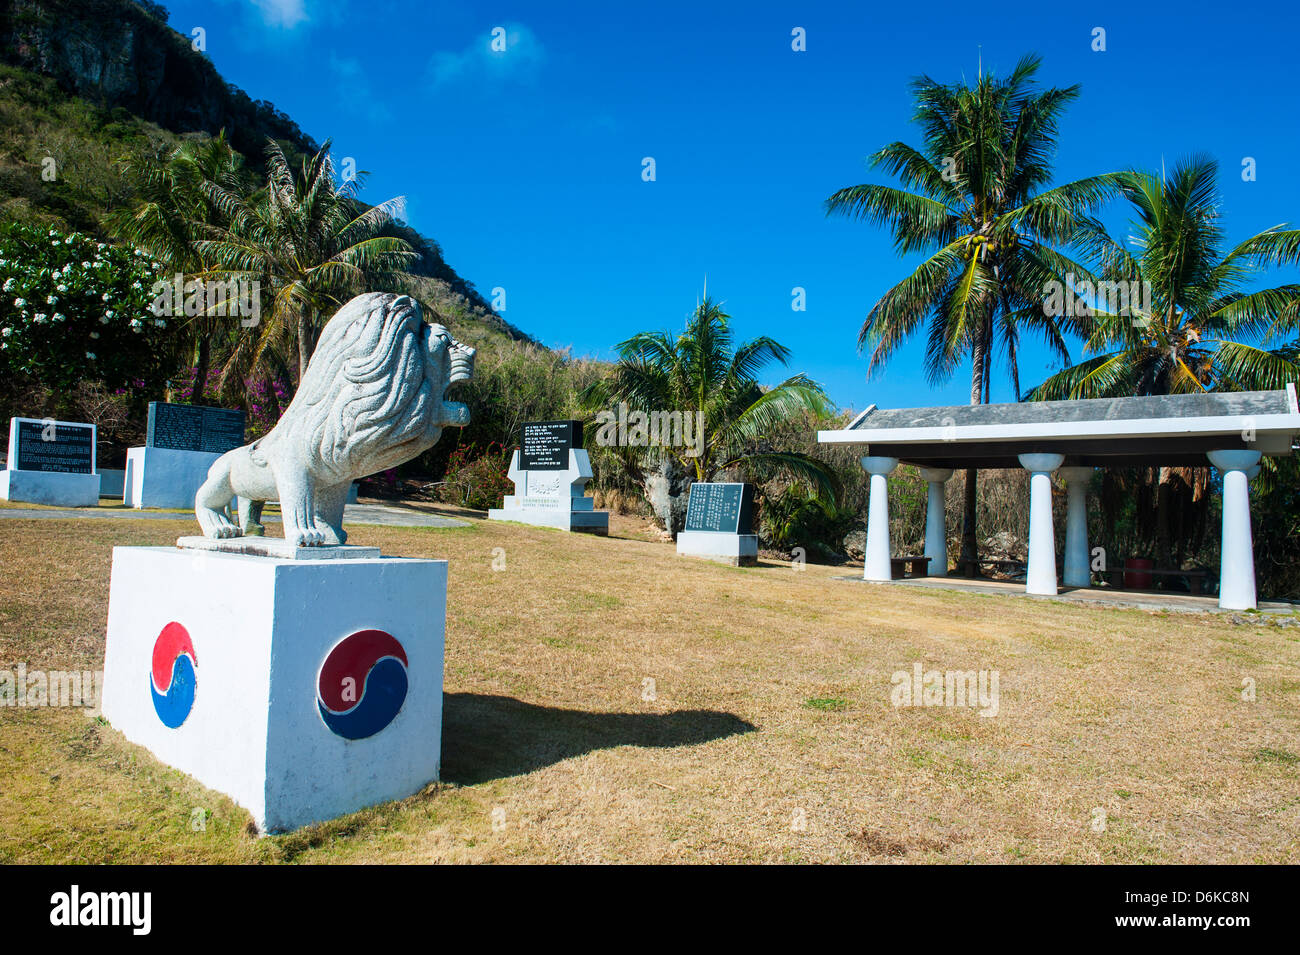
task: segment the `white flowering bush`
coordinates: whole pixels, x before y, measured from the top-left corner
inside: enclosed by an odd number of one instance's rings
[[[88,236],[13,223],[0,227],[0,373],[23,373],[52,388],[69,388],[81,381],[100,381],[111,387],[148,387],[164,378],[165,340],[173,320],[160,321],[150,310],[151,289],[163,266],[137,250],[107,245]]]

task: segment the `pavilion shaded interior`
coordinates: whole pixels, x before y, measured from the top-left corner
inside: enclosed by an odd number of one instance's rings
[[[1068,498],[1064,580],[1067,586],[1091,586],[1087,543],[1086,488],[1095,467],[1216,467],[1223,476],[1223,533],[1221,545],[1220,606],[1233,610],[1256,606],[1248,482],[1259,473],[1261,457],[1291,455],[1300,429],[1300,412],[1294,383],[1280,390],[898,409],[868,408],[845,428],[818,432],[818,442],[863,446],[862,465],[871,475],[864,578],[882,582],[892,579],[888,522],[888,475],[901,463],[918,466],[930,487],[927,509],[926,552],[929,576],[948,572],[943,486],[956,470],[1022,468],[1031,472],[1029,554],[1026,592],[1041,595],[1057,594],[1057,568],[1051,475],[1059,471],[1067,486]]]

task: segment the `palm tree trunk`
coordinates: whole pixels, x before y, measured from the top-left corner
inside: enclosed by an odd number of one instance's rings
[[[975,577],[979,574],[978,551],[976,528],[977,488],[977,469],[967,467],[965,477],[961,554],[958,563],[960,573],[967,577]],[[976,342],[972,357],[972,379],[970,395],[970,405],[979,405],[983,401],[986,385],[988,361],[988,341],[982,334]]]
[[[1173,519],[1174,500],[1171,468],[1160,468],[1157,472],[1156,507],[1156,559],[1158,564],[1165,568],[1173,568],[1171,524]]]
[[[298,350],[299,354],[298,367],[298,383],[301,384],[314,348],[311,314],[310,310],[305,309],[298,315],[297,326]]]
[[[204,398],[204,393],[210,366],[210,342],[207,335],[201,333],[198,340],[195,373],[195,377],[190,400],[191,405],[202,405]]]

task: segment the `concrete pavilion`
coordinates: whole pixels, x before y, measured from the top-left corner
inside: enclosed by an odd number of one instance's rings
[[[943,487],[955,469],[1024,468],[1031,472],[1029,549],[1026,593],[1055,596],[1058,588],[1050,474],[1059,470],[1069,489],[1063,582],[1068,587],[1089,587],[1091,582],[1086,503],[1086,487],[1095,467],[1215,466],[1223,474],[1223,509],[1219,607],[1246,610],[1257,606],[1248,483],[1259,471],[1261,456],[1289,456],[1300,433],[1300,411],[1294,384],[1283,390],[881,410],[872,405],[843,429],[818,432],[818,442],[864,445],[862,465],[871,474],[864,579],[883,582],[891,579],[887,476],[901,463],[918,466],[929,485],[925,555],[932,575],[948,573]]]

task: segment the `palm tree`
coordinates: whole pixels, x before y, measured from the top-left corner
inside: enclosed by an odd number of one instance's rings
[[[633,411],[691,412],[693,422],[699,422],[701,440],[696,447],[658,447],[646,454],[665,457],[697,481],[709,481],[721,472],[742,467],[760,476],[784,473],[800,480],[828,499],[838,491],[838,481],[826,465],[802,453],[770,447],[764,439],[777,425],[799,416],[829,417],[835,410],[820,384],[799,373],[768,389],[758,384],[757,376],[769,363],[789,364],[790,350],[766,335],[735,346],[728,315],[706,294],[679,335],[669,332],[641,332],[618,345],[619,359],[610,375],[588,386],[579,399],[591,411],[624,401]]]
[[[1252,236],[1223,253],[1225,234],[1220,219],[1216,160],[1197,154],[1179,163],[1168,176],[1139,170],[1122,174],[1122,191],[1137,213],[1131,240],[1135,253],[1112,241],[1102,245],[1103,280],[1141,291],[1142,306],[1125,309],[1110,311],[1116,300],[1095,303],[1085,318],[1085,359],[1053,375],[1028,393],[1028,400],[1091,398],[1281,388],[1300,379],[1300,341],[1296,337],[1300,312],[1300,285],[1286,284],[1252,291],[1248,286],[1268,267],[1300,259],[1300,232],[1277,226]],[[1154,527],[1139,528],[1145,534],[1154,530],[1157,558],[1166,565],[1182,562],[1172,543],[1189,535],[1198,538],[1208,517],[1210,469],[1165,467],[1128,476],[1105,473],[1102,505],[1110,512],[1120,498],[1137,498],[1143,525],[1153,517]],[[1176,535],[1175,523],[1189,529]]]
[[[1078,86],[1039,90],[1034,81],[1041,58],[1026,55],[1004,80],[982,72],[974,85],[942,84],[924,76],[911,83],[917,107],[913,118],[923,129],[920,148],[894,141],[871,156],[869,164],[899,178],[904,188],[869,183],[840,189],[826,201],[826,211],[890,228],[898,254],[925,253],[925,261],[875,303],[861,328],[857,346],[871,348],[869,375],[924,325],[927,338],[925,372],[930,384],[944,383],[968,358],[971,363],[970,404],[988,402],[993,354],[1001,352],[1018,395],[1021,334],[1038,335],[1061,360],[1069,360],[1064,335],[1078,330],[1071,313],[1046,315],[1041,303],[1048,283],[1091,274],[1060,250],[1073,245],[1095,249],[1102,229],[1088,212],[1117,191],[1115,177],[1108,173],[1048,189],[1060,116],[1078,94]],[[978,570],[975,528],[976,470],[966,469],[961,565],[972,577]]]
[[[217,235],[224,223],[220,208],[226,197],[238,193],[243,185],[242,157],[230,147],[224,131],[209,139],[187,141],[164,154],[137,161],[127,158],[119,164],[140,199],[131,207],[114,211],[107,217],[111,232],[167,264],[175,272],[197,274],[205,268],[195,244],[200,239]],[[221,331],[221,324],[206,314],[194,316],[180,326],[180,339],[194,361],[196,376],[190,401],[201,405],[211,360],[213,340]]]
[[[232,193],[222,195],[219,207],[231,226],[220,236],[196,240],[195,247],[212,277],[259,283],[271,307],[264,306],[257,334],[242,339],[226,369],[240,374],[258,364],[266,348],[296,349],[299,377],[308,365],[321,324],[348,293],[391,286],[410,277],[404,267],[418,257],[404,240],[380,234],[401,207],[401,197],[367,208],[355,199],[361,183],[359,176],[337,185],[327,141],[315,155],[304,159],[296,176],[277,142],[268,139],[266,152],[268,171],[266,190],[251,198]]]
[[[1121,174],[1123,192],[1137,214],[1132,241],[1137,254],[1111,241],[1103,250],[1103,279],[1147,290],[1150,309],[1112,313],[1094,303],[1085,322],[1085,360],[1056,373],[1028,393],[1028,400],[1046,400],[1282,388],[1300,378],[1300,342],[1294,337],[1300,327],[1300,285],[1291,284],[1251,291],[1246,286],[1267,267],[1300,260],[1300,231],[1277,226],[1247,238],[1225,254],[1217,186],[1218,164],[1212,158],[1198,154],[1179,163],[1169,176],[1136,170]]]

